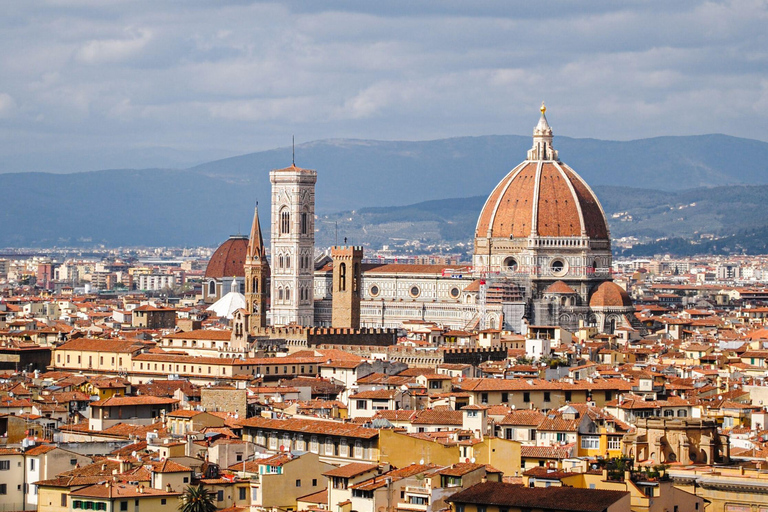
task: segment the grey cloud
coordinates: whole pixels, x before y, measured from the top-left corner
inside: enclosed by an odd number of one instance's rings
[[[123,153],[132,148],[163,147],[220,155],[283,146],[292,133],[300,140],[342,137],[393,139],[417,139],[497,133],[529,134],[540,100],[547,100],[556,132],[570,136],[626,139],[660,135],[717,132],[768,140],[768,41],[763,29],[768,13],[765,2],[745,0],[725,2],[470,2],[350,1],[310,2],[101,2],[89,0],[52,0],[45,2],[5,2],[0,23],[0,156],[67,149],[67,168],[77,168],[77,151],[85,154],[97,145],[103,152]],[[90,156],[82,159],[84,167],[99,168]]]

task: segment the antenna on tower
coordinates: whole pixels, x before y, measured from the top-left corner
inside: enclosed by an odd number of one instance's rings
[[[292,165],[295,166],[295,135],[292,135]]]

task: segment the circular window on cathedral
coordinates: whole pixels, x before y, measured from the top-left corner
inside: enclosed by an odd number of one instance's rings
[[[550,261],[550,269],[552,274],[556,276],[562,276],[566,274],[568,269],[567,264],[563,259],[557,258]]]
[[[369,288],[369,292],[372,297],[376,297],[380,294],[380,290],[378,286],[374,284]]]
[[[420,294],[420,289],[419,287],[414,285],[410,288],[409,292],[411,296],[411,297],[415,298],[419,296]]]
[[[456,299],[459,297],[460,293],[460,289],[458,287],[454,287],[450,289],[449,294],[451,298]]]
[[[518,262],[515,258],[511,257],[509,257],[504,260],[503,265],[503,270],[509,272],[515,272],[518,270],[519,266]]]

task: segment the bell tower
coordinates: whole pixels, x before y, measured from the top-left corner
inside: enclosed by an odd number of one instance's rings
[[[334,246],[331,253],[333,261],[332,312],[332,328],[347,328],[360,329],[361,280],[362,274],[361,266],[363,255],[363,248],[359,246]]]
[[[245,290],[246,308],[249,314],[248,330],[253,334],[267,326],[266,318],[268,297],[268,280],[270,272],[269,264],[266,257],[264,244],[259,221],[258,207],[256,207],[244,266],[245,276]]]
[[[292,324],[308,327],[314,326],[314,223],[316,170],[298,168],[294,163],[290,167],[270,171],[270,179],[272,186],[271,246],[271,292],[270,315],[271,325],[278,326]]]

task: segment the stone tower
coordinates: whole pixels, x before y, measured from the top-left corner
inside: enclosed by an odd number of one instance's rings
[[[260,224],[257,207],[255,212],[244,266],[245,276],[245,290],[246,308],[250,316],[248,329],[252,333],[267,326],[266,318],[268,299],[268,282],[270,270],[266,255]]]
[[[332,326],[336,328],[347,328],[360,329],[360,317],[361,287],[363,248],[358,246],[334,246],[331,253],[333,261],[332,310]]]
[[[276,326],[294,324],[311,327],[314,323],[314,220],[316,171],[294,166],[270,171],[270,178],[272,186],[271,239],[271,307],[270,314],[271,324]]]

